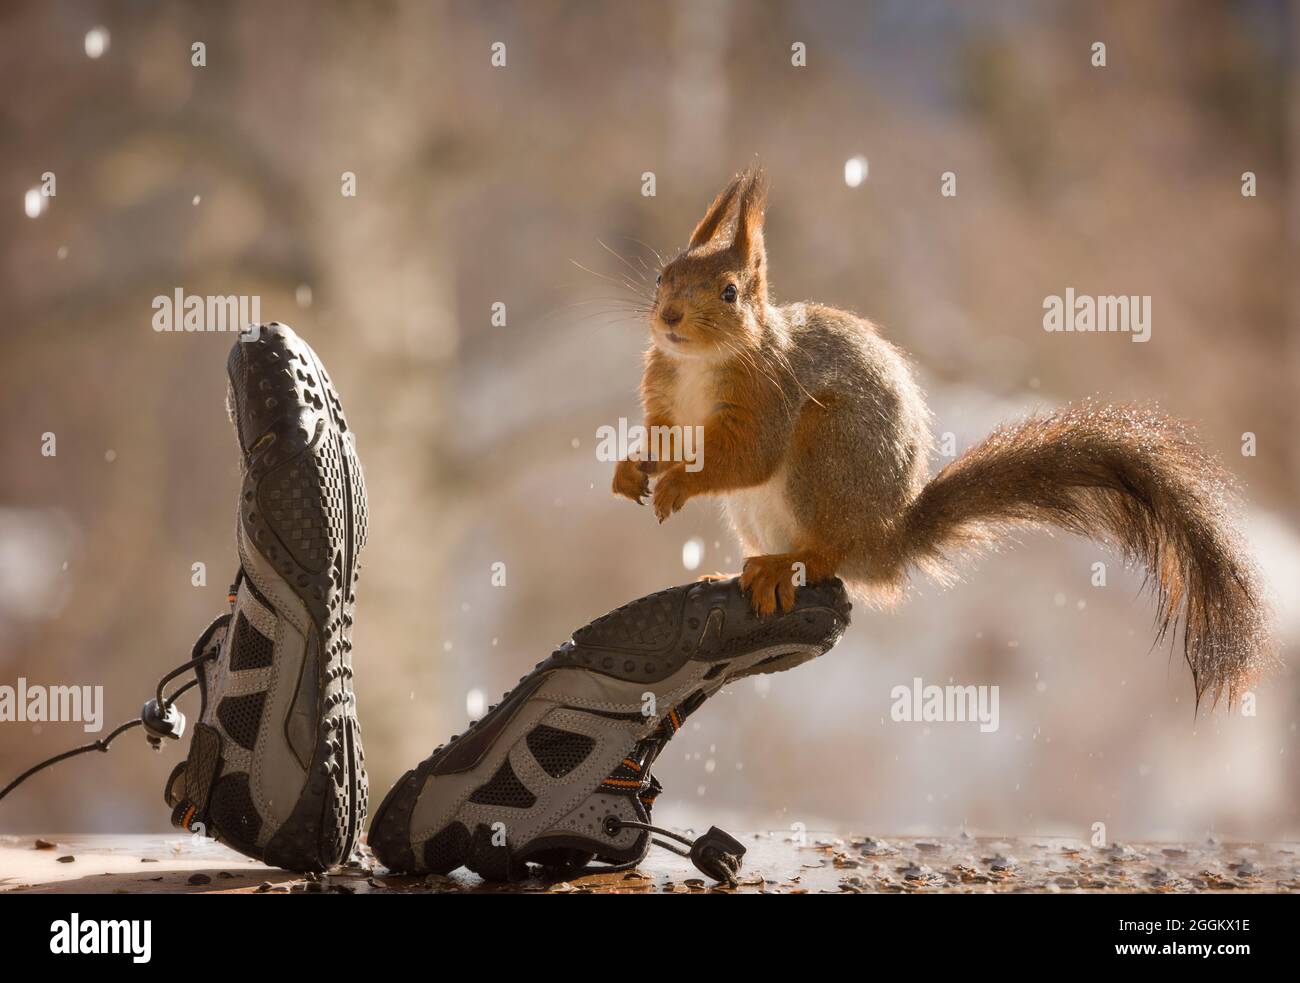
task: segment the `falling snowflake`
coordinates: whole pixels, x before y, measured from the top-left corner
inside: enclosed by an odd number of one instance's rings
[[[848,159],[844,165],[844,180],[846,185],[851,188],[859,187],[868,177],[869,168],[867,159],[860,155]]]
[[[41,215],[46,209],[48,200],[38,187],[26,191],[24,198],[24,209],[27,217],[35,219]]]
[[[482,717],[486,707],[486,700],[484,692],[477,687],[468,691],[466,698],[466,708],[468,717],[472,720],[477,720]]]
[[[110,36],[108,30],[100,25],[86,32],[84,43],[85,54],[92,59],[98,59],[108,50],[110,43]]]
[[[693,537],[684,543],[682,549],[682,564],[686,570],[691,571],[698,569],[702,560],[704,551],[704,542],[698,537]]]

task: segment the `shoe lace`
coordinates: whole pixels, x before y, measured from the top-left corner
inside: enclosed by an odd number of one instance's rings
[[[212,622],[199,637],[192,650],[193,658],[165,674],[157,684],[154,697],[143,705],[140,715],[121,724],[103,738],[62,752],[42,761],[23,772],[0,791],[0,801],[29,778],[54,764],[91,751],[107,752],[112,742],[121,734],[140,726],[145,728],[147,742],[156,750],[161,750],[164,740],[180,740],[185,728],[185,716],[175,704],[178,698],[199,683],[199,674],[167,695],[166,686],[175,678],[216,658],[219,653],[216,649],[207,651],[208,644],[216,631],[230,622],[231,614],[224,614]]]
[[[615,835],[619,830],[627,828],[645,831],[667,839],[651,838],[652,844],[691,861],[698,870],[715,880],[735,886],[746,849],[735,837],[716,826],[712,826],[702,835],[693,839],[662,827],[637,821],[624,820],[611,816],[604,823],[608,835]],[[635,866],[635,862],[625,866]]]
[[[690,860],[699,871],[715,880],[735,887],[746,849],[735,837],[716,826],[712,826],[702,835],[692,838],[649,822],[622,819],[611,814],[604,820],[603,827],[607,836],[614,837],[621,829],[633,829],[651,833],[650,844]],[[624,763],[641,775],[641,787],[636,793],[648,821],[655,801],[664,787],[652,773],[652,768],[659,755],[680,728],[682,720],[703,701],[689,700],[672,709],[661,721],[656,731],[642,741]],[[600,868],[602,873],[630,869],[638,865],[640,860]]]

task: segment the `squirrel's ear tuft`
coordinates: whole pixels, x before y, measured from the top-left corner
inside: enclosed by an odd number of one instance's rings
[[[726,219],[733,203],[747,176],[745,173],[735,177],[716,197],[692,233],[688,248],[693,249],[708,243],[716,236]]]
[[[739,194],[738,216],[732,248],[749,268],[761,269],[765,261],[765,252],[763,238],[763,225],[768,186],[766,176],[761,167],[755,165],[747,169],[741,176],[742,183]]]

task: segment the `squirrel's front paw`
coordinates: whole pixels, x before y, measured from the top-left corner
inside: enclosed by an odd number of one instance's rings
[[[650,494],[649,476],[641,467],[640,462],[632,460],[625,459],[618,462],[615,471],[612,487],[614,494],[624,496],[639,504],[643,504],[643,499]]]
[[[679,464],[661,473],[656,482],[653,495],[654,510],[659,522],[663,523],[670,516],[681,509],[693,493],[690,487],[690,476],[683,466]]]

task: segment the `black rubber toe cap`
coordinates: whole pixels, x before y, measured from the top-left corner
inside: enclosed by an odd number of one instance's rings
[[[392,871],[400,873],[413,872],[418,869],[410,840],[411,817],[425,777],[420,769],[406,772],[388,793],[372,817],[367,841],[378,860]]]

